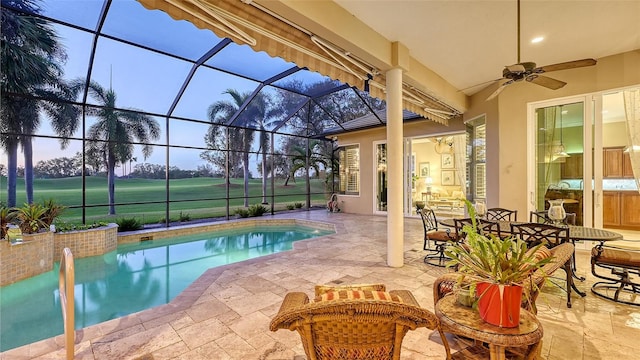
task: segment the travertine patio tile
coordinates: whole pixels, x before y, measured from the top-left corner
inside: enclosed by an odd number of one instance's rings
[[[142,324],[146,329],[150,329],[168,323],[176,330],[193,324],[195,322],[190,318],[186,312],[182,311],[177,312],[168,314],[164,316],[152,319]]]
[[[405,267],[392,269],[386,265],[386,217],[315,212],[295,213],[301,217],[323,218],[336,222],[339,235],[294,243],[294,250],[209,270],[171,303],[125,317],[89,327],[78,332],[76,359],[131,359],[151,353],[156,360],[181,359],[188,360],[217,359],[301,360],[305,358],[299,334],[287,330],[269,331],[268,324],[279,308],[285,294],[290,291],[302,291],[312,298],[314,284],[385,283],[388,289],[409,289],[424,308],[433,310],[432,287],[436,277],[451,270],[423,264],[422,225],[419,219],[405,219]],[[577,251],[579,273],[587,275],[587,282],[576,282],[579,288],[588,292],[584,299],[573,293],[573,308],[566,308],[566,292],[555,286],[546,286],[538,300],[538,316],[544,328],[542,355],[546,359],[624,360],[637,359],[634,340],[640,337],[640,309],[597,298],[588,291],[594,279],[589,270],[589,251]],[[403,343],[402,360],[444,359],[444,349],[438,334],[425,328],[407,333]],[[63,352],[61,336],[0,354],[2,360],[25,359],[61,359]],[[449,344],[455,350],[467,345],[469,341],[448,334]]]
[[[189,316],[194,322],[198,322],[215,317],[223,313],[230,311],[230,308],[221,301],[215,298],[214,298],[209,301],[195,304],[189,308],[186,312]]]
[[[214,342],[208,342],[201,346],[188,352],[182,354],[174,359],[177,360],[209,360],[213,359],[220,360],[229,360],[234,359]]]
[[[231,358],[238,359],[242,359],[257,358],[254,356],[250,357],[249,354],[254,354],[257,350],[243,339],[235,333],[230,333],[216,340],[216,344],[225,350],[225,352],[229,354]]]
[[[256,312],[242,316],[242,317],[230,323],[229,326],[233,331],[244,339],[249,339],[256,336],[262,332],[269,327],[269,323],[271,319],[263,314],[262,312],[256,311]]]
[[[174,330],[170,325],[166,324],[149,330],[141,331],[120,339],[103,342],[101,341],[92,342],[92,346],[96,359],[123,359],[121,360],[133,359],[163,348],[180,341],[180,339]]]
[[[214,318],[177,330],[177,332],[180,337],[187,345],[190,349],[194,349],[208,343],[216,340],[232,332],[230,331],[232,330],[217,319]]]
[[[152,353],[154,360],[166,360],[173,359],[177,357],[190,351],[190,350],[184,342],[180,341],[175,343],[174,343],[153,352]]]

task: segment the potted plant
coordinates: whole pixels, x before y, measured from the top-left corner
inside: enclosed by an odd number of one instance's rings
[[[465,225],[463,231],[467,236],[464,244],[459,243],[451,245],[445,250],[445,254],[451,259],[447,266],[457,266],[460,277],[460,284],[462,280],[473,283],[470,289],[474,289],[477,300],[477,305],[481,318],[491,324],[502,327],[518,327],[520,308],[523,294],[528,302],[529,294],[523,292],[522,284],[526,281],[530,281],[531,274],[550,261],[551,257],[540,258],[536,253],[544,244],[540,244],[529,249],[526,242],[512,237],[500,239],[493,235],[485,236],[478,231],[476,225],[476,215],[472,204],[465,199],[466,206],[472,220],[472,225]]]

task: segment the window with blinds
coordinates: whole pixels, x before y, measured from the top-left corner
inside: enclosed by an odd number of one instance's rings
[[[359,145],[351,145],[341,148],[339,151],[339,163],[340,161],[339,174],[340,184],[339,188],[341,194],[350,195],[359,195],[360,177],[359,154]]]
[[[485,117],[483,116],[473,120],[468,123],[472,128],[470,132],[472,133],[470,144],[468,142],[467,146],[472,148],[472,151],[467,154],[473,154],[467,163],[468,169],[473,169],[472,174],[472,179],[467,179],[472,185],[473,199],[486,199],[486,126]]]

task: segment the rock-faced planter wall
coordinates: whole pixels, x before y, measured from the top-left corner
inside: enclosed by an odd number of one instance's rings
[[[94,229],[56,233],[55,232],[54,251],[55,256],[61,256],[62,250],[66,247],[72,251],[74,258],[82,258],[92,256],[101,255],[116,250],[118,243],[117,224],[110,224]],[[60,260],[56,258],[56,261]]]
[[[30,234],[23,234],[23,242],[13,244],[6,240],[0,241],[0,286],[8,285],[20,280],[27,278],[52,270],[54,262],[54,233],[50,232]]]

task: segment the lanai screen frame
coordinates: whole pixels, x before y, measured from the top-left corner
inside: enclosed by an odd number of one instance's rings
[[[174,112],[185,92],[193,75],[200,69],[209,69],[257,83],[247,104],[264,88],[268,87],[292,93],[305,99],[293,112],[283,117],[277,125],[267,131],[272,143],[271,149],[274,149],[273,140],[276,136],[298,137],[308,144],[313,140],[321,141],[333,148],[333,143],[322,135],[326,128],[346,131],[342,124],[354,118],[341,116],[340,112],[323,106],[322,99],[333,96],[341,92],[351,92],[353,98],[361,101],[362,115],[374,116],[379,124],[385,124],[374,110],[379,110],[382,103],[371,98],[365,93],[354,87],[334,81],[326,80],[324,88],[308,88],[304,91],[293,89],[282,84],[284,78],[312,72],[292,64],[285,70],[273,74],[266,79],[261,79],[207,63],[223,50],[236,45],[228,39],[220,39],[196,59],[173,53],[159,47],[141,43],[117,34],[105,32],[108,17],[131,7],[150,13],[139,4],[133,1],[123,2],[105,1],[84,1],[79,8],[75,2],[73,9],[68,2],[44,2],[44,11],[40,14],[29,14],[48,21],[56,27],[87,34],[92,40],[86,72],[86,78],[92,79],[92,71],[94,67],[98,45],[101,40],[106,40],[182,61],[192,65],[180,89],[175,95],[167,112],[147,111],[143,109],[140,113],[159,119],[164,119],[165,143],[130,143],[136,146],[147,145],[166,149],[165,165],[166,171],[165,184],[165,225],[170,226],[170,206],[173,202],[169,195],[170,184],[169,169],[171,163],[169,157],[171,149],[212,150],[208,148],[171,144],[169,128],[172,121],[196,124],[211,125],[205,120],[174,115]],[[87,223],[86,209],[93,207],[105,207],[110,204],[86,204],[86,173],[85,152],[87,139],[86,130],[88,123],[86,112],[87,108],[100,108],[85,95],[82,100],[72,103],[82,108],[82,133],[78,136],[67,137],[68,140],[82,143],[82,204],[70,205],[71,209],[78,208],[82,209],[82,222]],[[292,134],[283,130],[295,117],[299,118],[306,108],[306,130],[304,134]],[[310,190],[308,169],[311,151],[307,151],[306,168],[306,193],[297,195],[306,195],[306,208],[311,208],[311,196],[321,194]],[[230,129],[242,129],[241,118],[242,106],[226,125]],[[62,137],[49,133],[43,132],[30,135],[34,139],[61,139]],[[310,117],[313,112],[324,114],[319,128],[313,126]],[[275,187],[274,180],[271,176],[271,213],[274,212]],[[144,205],[150,202],[121,202],[115,201],[114,206]],[[4,95],[37,99],[33,93],[12,93]],[[227,188],[225,219],[230,217],[230,196]],[[3,11],[16,11],[2,3]],[[228,149],[218,149],[228,154],[234,150]],[[260,152],[252,150],[249,156],[255,156]],[[321,193],[326,196],[331,193],[332,189]],[[2,135],[24,135],[6,132]],[[167,17],[169,22],[180,23]],[[131,18],[135,18],[135,14],[128,14]],[[273,150],[267,155],[274,155]],[[196,30],[202,32],[207,30]]]

